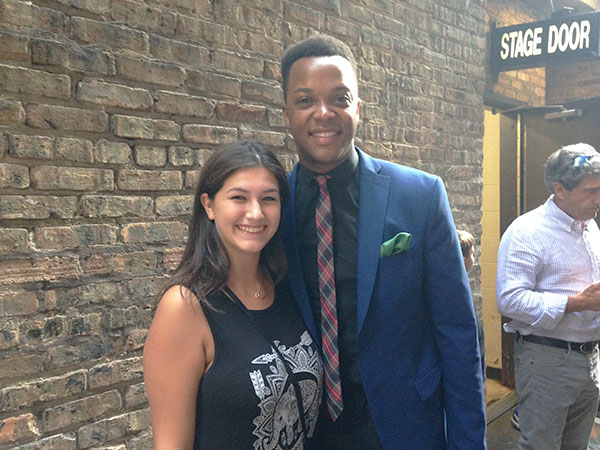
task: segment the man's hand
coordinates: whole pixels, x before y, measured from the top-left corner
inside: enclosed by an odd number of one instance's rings
[[[567,305],[565,311],[567,313],[587,310],[600,311],[600,282],[598,282],[590,285],[583,291],[573,296],[568,297]]]

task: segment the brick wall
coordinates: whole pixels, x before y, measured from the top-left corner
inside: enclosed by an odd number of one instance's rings
[[[152,448],[140,355],[160,287],[181,256],[196,175],[203,161],[217,145],[240,138],[258,138],[274,148],[289,169],[295,161],[292,138],[287,134],[281,110],[278,58],[286,45],[321,29],[350,43],[359,61],[362,104],[359,144],[371,154],[427,170],[443,176],[458,225],[475,231],[480,227],[485,31],[483,3],[479,0],[297,0],[245,0],[241,2],[197,0],[0,0],[0,449],[72,449],[105,448],[128,450]]]
[[[570,63],[550,65],[547,69],[547,91],[546,100],[548,104],[561,104],[570,101],[600,97],[600,61],[597,59]]]
[[[488,68],[486,80],[486,86],[487,90],[504,96],[508,98],[528,103],[534,106],[541,106],[546,104],[546,67],[540,67],[502,72],[498,74],[497,82],[494,80],[489,70],[489,52],[490,38],[487,34],[487,55],[486,67]],[[549,1],[541,3],[536,0],[488,0],[486,4],[486,32],[490,31],[492,22],[499,28],[512,25],[548,19],[552,13]]]

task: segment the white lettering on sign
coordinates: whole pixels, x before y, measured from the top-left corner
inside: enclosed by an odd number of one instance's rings
[[[564,52],[568,49],[573,51],[579,49],[589,48],[590,42],[590,35],[589,37],[591,26],[589,20],[584,20],[580,22],[573,22],[570,26],[565,23],[561,24],[559,28],[557,25],[549,25],[548,42],[548,46],[547,48],[548,54],[554,54],[557,50],[560,52]]]
[[[509,33],[504,33],[501,38],[501,45],[502,49],[500,53],[500,58],[504,60],[508,58],[512,59],[522,57],[527,57],[541,54],[542,52],[540,45],[542,41],[542,27],[538,27],[531,29],[526,29],[525,32],[521,31],[513,31]]]

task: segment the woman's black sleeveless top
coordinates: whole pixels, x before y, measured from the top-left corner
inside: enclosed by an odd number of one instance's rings
[[[322,395],[322,364],[317,347],[306,328],[288,286],[280,285],[276,290],[274,303],[269,309],[258,311],[248,311],[272,343],[268,341],[238,302],[234,302],[221,291],[213,293],[208,299],[215,309],[203,306],[215,343],[215,357],[213,363],[200,382],[196,409],[195,450],[247,450],[304,449],[307,438],[303,434],[296,394],[285,366],[272,346],[277,345],[297,380],[302,394],[308,438],[313,436]]]

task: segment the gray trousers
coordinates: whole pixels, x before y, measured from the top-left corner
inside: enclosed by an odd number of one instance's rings
[[[586,450],[600,399],[600,387],[598,367],[598,349],[588,354],[524,341],[518,338],[515,343],[515,372],[516,386],[519,396],[519,423],[521,430],[521,437],[518,443],[519,450]]]

